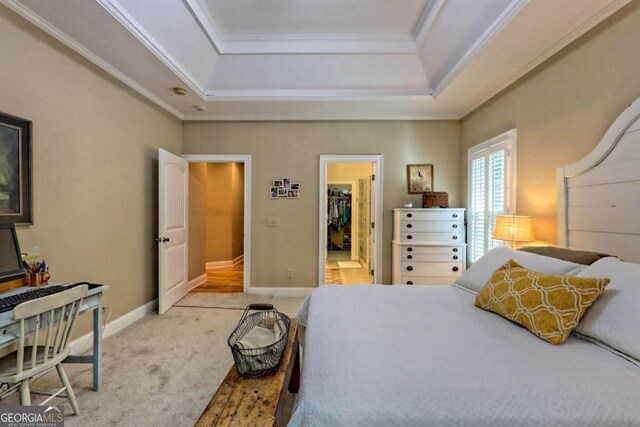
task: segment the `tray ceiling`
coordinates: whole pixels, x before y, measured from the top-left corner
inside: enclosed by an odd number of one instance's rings
[[[631,0],[568,0],[563,2],[514,0],[261,0],[0,0],[6,5],[178,117],[188,120],[267,120],[456,119],[465,115]],[[187,96],[177,96],[170,90],[177,85],[188,88]]]

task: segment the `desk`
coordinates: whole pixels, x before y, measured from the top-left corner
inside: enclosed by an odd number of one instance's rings
[[[62,363],[91,363],[93,366],[93,390],[98,392],[102,384],[102,322],[103,292],[110,287],[104,285],[89,290],[80,309],[80,314],[84,313],[88,311],[93,311],[93,355],[69,355]],[[12,311],[0,313],[0,348],[6,347],[17,342],[19,337],[19,321],[14,320]],[[7,292],[0,293],[0,297],[4,297],[17,294],[35,289],[31,287],[20,287]],[[25,323],[25,330],[28,335],[33,334],[35,327],[35,321]]]

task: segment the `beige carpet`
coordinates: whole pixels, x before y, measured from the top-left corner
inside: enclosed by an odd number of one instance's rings
[[[80,404],[81,414],[73,417],[69,404],[65,404],[65,426],[193,426],[233,363],[226,341],[242,314],[241,310],[228,309],[234,306],[243,307],[252,302],[270,302],[287,315],[293,316],[303,299],[224,294],[198,294],[197,297],[187,297],[191,305],[212,306],[227,306],[223,309],[174,307],[162,316],[152,314],[104,341],[104,388],[98,393],[92,391],[92,373],[90,365],[64,365]],[[59,386],[56,373],[49,373],[32,384],[32,390],[51,390]],[[15,394],[0,402],[2,406],[19,404]],[[43,396],[31,395],[34,403],[41,401]]]

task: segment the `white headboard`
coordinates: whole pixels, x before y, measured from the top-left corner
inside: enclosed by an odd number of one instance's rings
[[[571,248],[603,252],[617,256],[626,261],[640,263],[640,97],[626,109],[613,123],[595,149],[582,160],[558,169],[558,216],[559,246]]]

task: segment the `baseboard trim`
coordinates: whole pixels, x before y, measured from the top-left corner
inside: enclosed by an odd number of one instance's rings
[[[297,297],[306,296],[310,294],[315,288],[306,288],[300,287],[296,288],[274,287],[252,287],[245,293],[253,294],[268,295],[272,295],[278,297]]]
[[[189,287],[189,291],[207,282],[207,277],[206,273],[191,280],[188,285]]]
[[[157,310],[158,299],[155,299],[107,323],[102,336],[104,339],[115,334],[123,329]],[[92,331],[70,342],[71,354],[79,354],[93,347],[93,331]]]
[[[231,260],[218,261],[214,262],[207,262],[206,264],[206,268],[209,269],[228,267],[235,265],[243,261],[244,259],[244,255],[241,255]]]

